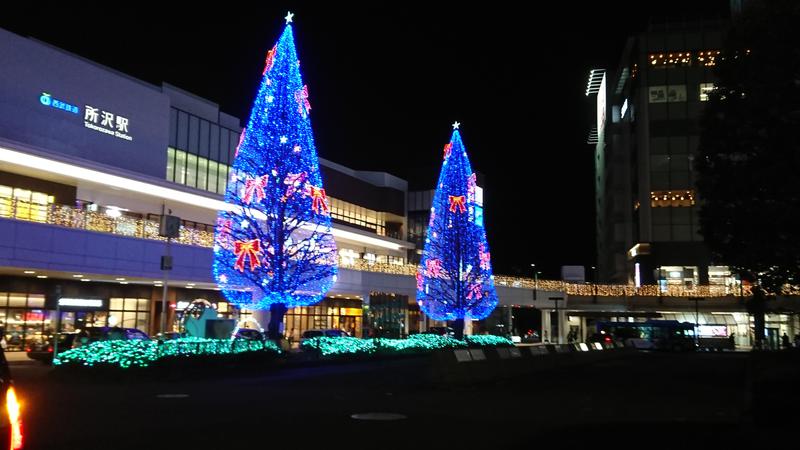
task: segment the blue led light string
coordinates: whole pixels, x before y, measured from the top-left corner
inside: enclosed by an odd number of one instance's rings
[[[417,273],[417,300],[423,313],[436,320],[479,319],[487,317],[498,303],[491,267],[490,254],[484,227],[475,221],[476,207],[476,178],[473,172],[456,123],[450,141],[444,148],[442,167],[434,196],[422,258]]]
[[[328,200],[324,190],[310,120],[311,107],[307,87],[302,83],[290,19],[287,15],[287,24],[279,40],[267,54],[262,80],[246,127],[242,134],[230,174],[224,201],[231,207],[218,215],[215,237],[213,274],[222,292],[231,302],[250,309],[267,309],[279,303],[288,307],[309,305],[319,302],[335,281],[337,273],[337,252],[332,234]]]

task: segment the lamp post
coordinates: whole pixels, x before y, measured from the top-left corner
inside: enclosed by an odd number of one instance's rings
[[[534,272],[534,280],[533,297],[533,301],[537,300],[538,277],[538,275],[541,272],[536,271],[536,265],[532,263],[530,265],[532,268]]]
[[[593,303],[597,303],[597,296],[598,290],[597,281],[598,283],[597,276],[597,267],[595,266],[591,266],[591,268],[593,272]]]
[[[694,335],[696,346],[699,346],[699,301],[704,300],[704,297],[689,297],[689,299],[695,302],[695,330]]]

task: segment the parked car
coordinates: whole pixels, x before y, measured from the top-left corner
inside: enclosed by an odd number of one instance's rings
[[[444,336],[455,337],[455,332],[453,328],[448,326],[449,327],[429,327],[427,331],[424,332],[424,334],[434,334]]]
[[[301,346],[306,341],[313,338],[320,337],[349,337],[350,335],[346,332],[342,330],[338,329],[315,329],[309,330],[303,332],[301,336],[300,341]]]
[[[261,331],[256,329],[248,328],[238,328],[234,334],[233,338],[235,339],[264,341],[266,338],[265,334]]]
[[[154,338],[154,339],[161,340],[171,340],[180,339],[186,337],[186,333],[174,332],[167,332],[163,333],[158,333]]]
[[[72,348],[76,348],[96,341],[115,340],[149,340],[150,338],[147,334],[135,328],[107,327],[93,327],[81,330],[73,342]]]
[[[3,410],[0,413],[0,441],[6,445],[12,450],[19,450],[23,449],[24,442],[22,422],[22,417],[20,411],[20,406],[11,376],[9,367],[5,355],[4,350],[0,347],[0,408]]]
[[[44,336],[28,344],[25,349],[28,358],[44,362],[50,364],[53,359],[55,348],[53,337],[52,335]],[[61,353],[72,348],[74,342],[79,333],[77,332],[63,332],[58,335],[58,353]]]

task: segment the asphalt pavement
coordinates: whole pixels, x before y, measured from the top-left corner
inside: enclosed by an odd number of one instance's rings
[[[647,441],[650,448],[686,447],[690,442],[741,445],[750,442],[769,443],[777,429],[753,425],[747,353],[638,353],[602,362],[544,372],[522,378],[464,386],[431,385],[429,381],[430,359],[420,358],[237,372],[210,377],[162,380],[127,378],[123,380],[65,379],[53,376],[52,369],[38,364],[14,364],[11,369],[24,402],[26,449],[301,449],[322,446],[329,448],[429,448],[462,443],[468,448],[486,447],[531,448],[551,441],[565,449],[575,446],[632,447],[637,439]]]

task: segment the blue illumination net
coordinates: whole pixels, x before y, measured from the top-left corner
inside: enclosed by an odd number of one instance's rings
[[[336,246],[332,236],[328,201],[322,183],[309,115],[311,107],[308,98],[308,91],[301,78],[291,25],[287,25],[277,44],[268,52],[261,84],[246,128],[242,134],[229,178],[224,201],[229,205],[228,211],[220,211],[216,224],[213,274],[224,295],[232,302],[251,309],[268,309],[271,304],[282,303],[289,307],[314,304],[320,301],[335,281],[337,272]]]
[[[458,130],[455,130],[444,152],[444,160],[434,197],[422,259],[417,272],[417,300],[423,312],[436,320],[479,319],[487,317],[496,306],[497,300],[491,266],[489,249],[482,221],[481,211],[475,201],[476,180]]]

